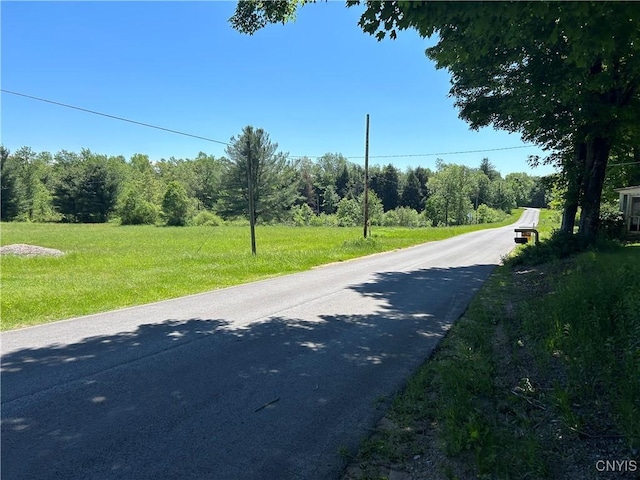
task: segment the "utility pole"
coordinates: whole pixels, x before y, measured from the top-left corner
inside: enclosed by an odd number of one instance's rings
[[[369,144],[369,113],[366,116],[366,128],[365,151],[365,162],[364,193],[364,238],[366,239],[368,235],[368,223],[369,219],[368,202],[368,166]]]
[[[252,255],[256,256],[255,224],[255,212],[253,182],[253,171],[251,145],[251,140],[249,135],[247,135],[247,171],[248,189],[249,211],[249,216],[251,236]]]

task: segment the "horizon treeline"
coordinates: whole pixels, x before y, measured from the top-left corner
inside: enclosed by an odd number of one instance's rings
[[[201,152],[194,158],[151,161],[148,155],[136,154],[129,158],[99,154],[87,149],[76,152],[62,150],[54,154],[46,151],[37,153],[27,146],[11,152],[2,146],[0,150],[1,168],[0,221],[87,223],[119,222],[124,225],[148,224],[163,225],[213,225],[247,218],[246,171],[240,168],[239,162]],[[546,207],[551,199],[554,178],[533,176],[523,173],[511,173],[503,177],[487,158],[482,158],[476,168],[437,161],[435,170],[418,166],[402,170],[391,164],[370,166],[369,170],[370,204],[370,220],[373,225],[406,226],[442,226],[499,221],[515,207]],[[276,152],[277,144],[270,144],[274,147],[269,161],[260,163],[261,207],[255,212],[258,223],[285,223],[297,225],[322,225],[353,226],[361,224],[364,183],[364,168],[338,153],[328,153],[315,160],[304,158],[292,160]]]

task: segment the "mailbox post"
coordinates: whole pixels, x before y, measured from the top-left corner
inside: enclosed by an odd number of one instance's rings
[[[523,244],[528,243],[529,239],[530,239],[532,234],[534,235],[534,244],[537,245],[539,244],[539,234],[537,230],[533,228],[518,228],[514,229],[515,234],[514,241],[519,244]]]

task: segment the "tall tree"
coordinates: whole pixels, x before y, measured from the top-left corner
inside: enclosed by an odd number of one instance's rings
[[[0,219],[3,221],[9,221],[14,219],[18,216],[19,210],[19,196],[15,167],[11,158],[10,151],[3,146],[0,146]]]
[[[452,164],[446,164],[441,160],[437,160],[438,171],[429,178],[429,189],[431,194],[427,203],[427,213],[434,225],[442,224],[447,225],[454,224],[458,225],[468,223],[470,214],[473,208],[469,199],[474,187],[473,174],[469,167]]]
[[[162,215],[167,226],[184,226],[188,223],[189,219],[190,201],[183,183],[174,180],[168,183],[162,202]]]
[[[109,216],[116,208],[118,195],[123,180],[121,175],[124,164],[122,159],[117,157],[110,159],[103,155],[94,155],[89,149],[83,149],[79,155],[63,151],[56,154],[55,177],[53,200],[54,204],[66,222],[99,223],[106,222]]]
[[[383,168],[379,195],[383,205],[384,211],[393,210],[399,205],[399,170],[390,163]]]
[[[252,196],[254,220],[270,221],[284,218],[286,213],[299,197],[296,188],[295,168],[288,162],[285,155],[277,152],[278,144],[271,142],[269,136],[263,129],[246,126],[237,138],[232,137],[226,151],[229,158],[226,164],[226,170],[223,181],[224,187],[224,195],[222,199],[221,213],[226,216],[249,215],[249,201]],[[249,191],[249,182],[252,186],[252,192]]]
[[[532,206],[532,192],[535,185],[535,179],[527,174],[525,173],[511,173],[506,175],[505,181],[514,195],[515,205],[519,207],[526,206]]]
[[[489,190],[489,199],[488,206],[509,213],[516,205],[515,196],[509,184],[505,180],[499,179],[491,182]]]
[[[341,171],[336,179],[335,188],[336,186],[336,191],[341,198],[346,197],[349,192],[350,182],[350,177],[346,162]]]
[[[493,181],[501,177],[501,175],[487,157],[486,157],[481,160],[479,170],[487,176],[490,181]]]
[[[400,202],[401,206],[405,206],[420,212],[424,209],[424,198],[422,194],[422,188],[420,182],[413,169],[408,169],[406,176],[406,181],[402,190]]]

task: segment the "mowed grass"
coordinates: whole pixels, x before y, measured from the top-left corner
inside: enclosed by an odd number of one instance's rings
[[[364,241],[361,228],[301,227],[271,226],[256,227],[257,256],[251,255],[249,228],[240,226],[192,227],[119,226],[112,224],[57,224],[1,223],[1,245],[28,244],[62,250],[66,255],[59,257],[23,257],[4,255],[1,259],[1,291],[0,304],[3,330],[11,329],[198,293],[308,269],[322,264],[348,260],[356,257],[446,238],[476,230],[512,224],[523,211],[515,210],[511,216],[500,224],[418,229],[374,227],[370,238]]]

